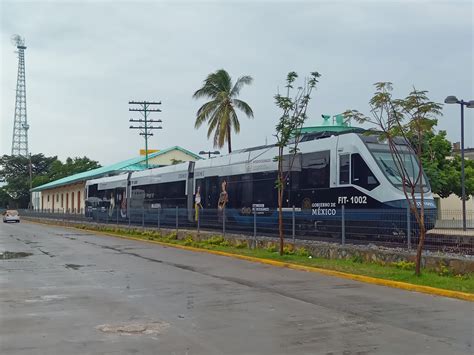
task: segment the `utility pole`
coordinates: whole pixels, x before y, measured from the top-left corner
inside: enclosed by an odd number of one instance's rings
[[[134,123],[138,123],[138,127],[132,125],[128,128],[133,129],[139,129],[140,133],[139,134],[145,138],[145,146],[146,164],[146,168],[148,168],[148,137],[153,136],[152,130],[161,129],[163,128],[160,126],[153,126],[153,124],[162,122],[160,119],[156,120],[147,118],[150,112],[161,112],[161,109],[155,108],[157,105],[161,105],[161,102],[135,101],[129,101],[129,105],[137,105],[130,108],[129,107],[129,111],[134,112],[139,112],[143,115],[143,119],[130,119],[129,122]]]

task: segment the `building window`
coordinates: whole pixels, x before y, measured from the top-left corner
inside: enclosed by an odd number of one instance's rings
[[[59,202],[59,194],[56,194],[56,202]]]
[[[47,198],[47,202],[51,201],[50,200],[50,196],[48,193]]]
[[[65,207],[64,206],[64,195],[62,192],[61,197],[61,208]]]

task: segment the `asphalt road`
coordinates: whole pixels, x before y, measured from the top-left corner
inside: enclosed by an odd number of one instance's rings
[[[33,255],[0,261],[0,354],[184,354],[294,354],[473,354],[473,303],[366,284],[317,274],[273,267],[234,259],[87,233],[82,231],[24,223],[0,225],[0,251],[25,252]]]

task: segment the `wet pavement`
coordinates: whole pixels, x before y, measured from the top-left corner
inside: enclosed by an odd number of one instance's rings
[[[473,303],[366,284],[317,274],[262,265],[234,259],[93,234],[81,231],[22,222],[18,224],[0,224],[0,253],[27,253],[0,257],[0,354],[207,354],[472,354],[473,328]]]

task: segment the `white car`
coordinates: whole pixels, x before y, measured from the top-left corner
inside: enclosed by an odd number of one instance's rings
[[[20,221],[20,217],[18,211],[14,210],[6,210],[3,214],[3,221],[4,223],[11,222],[19,223]]]

